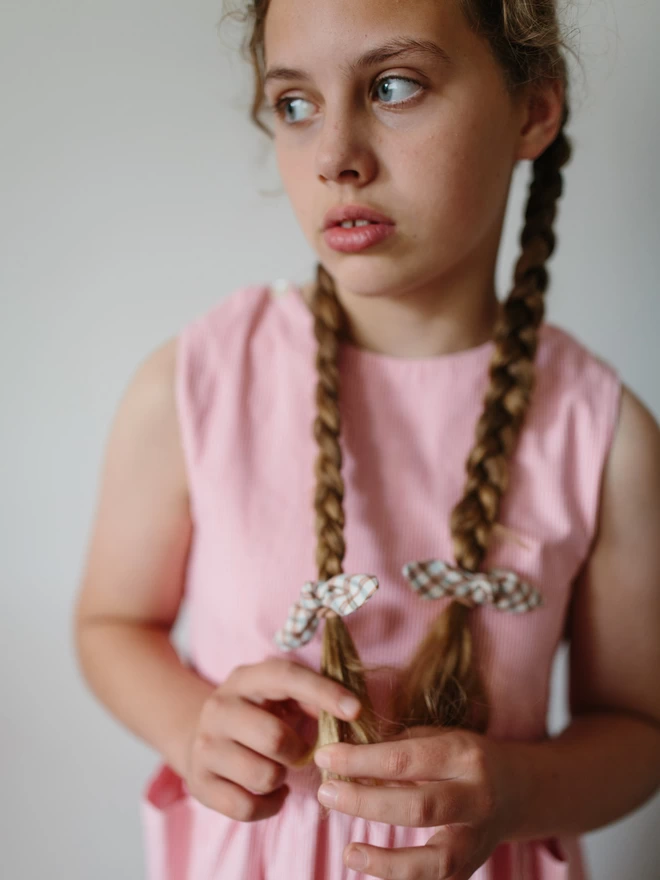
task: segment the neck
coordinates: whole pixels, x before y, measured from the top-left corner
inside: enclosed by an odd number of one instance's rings
[[[434,279],[432,283],[404,289],[356,292],[336,284],[337,296],[347,315],[349,343],[369,351],[401,358],[419,358],[439,356],[472,348],[492,340],[499,307],[492,276],[484,279],[464,278],[454,283],[449,279]],[[310,283],[302,290],[309,304],[314,289],[314,284]]]

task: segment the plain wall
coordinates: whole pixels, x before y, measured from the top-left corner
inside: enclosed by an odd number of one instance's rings
[[[155,346],[240,284],[286,277],[300,281],[309,278],[314,260],[281,190],[270,146],[248,121],[249,69],[237,56],[233,29],[217,34],[222,0],[88,0],[0,0],[0,370],[2,421],[0,434],[2,607],[0,653],[0,875],[8,880],[63,878],[67,880],[137,880],[143,873],[137,798],[156,756],[122,729],[89,697],[76,670],[69,623],[92,517],[105,438],[120,396],[140,360]],[[586,76],[577,75],[571,132],[576,146],[558,222],[559,248],[553,261],[547,318],[569,330],[612,365],[656,415],[660,414],[659,186],[660,122],[658,107],[660,9],[657,0],[593,0],[567,9]],[[654,880],[660,863],[660,798],[585,840],[594,878]],[[507,289],[515,257],[528,164],[515,180],[499,271],[500,291]],[[557,658],[552,715],[553,730],[564,724],[564,656]]]

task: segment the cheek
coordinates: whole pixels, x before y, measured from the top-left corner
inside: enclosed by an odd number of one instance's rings
[[[413,147],[409,147],[396,159],[401,172],[398,176],[401,195],[414,213],[422,222],[422,227],[437,235],[438,231],[452,239],[463,238],[467,231],[473,236],[486,230],[498,215],[506,192],[506,160],[498,146],[490,143],[477,130],[437,134]]]
[[[276,149],[277,164],[281,180],[293,210],[300,223],[304,228],[309,210],[309,176],[302,167],[301,156],[293,152],[282,149]]]

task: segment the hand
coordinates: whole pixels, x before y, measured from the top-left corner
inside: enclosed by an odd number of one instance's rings
[[[321,709],[346,720],[354,720],[360,712],[360,702],[339,684],[302,665],[274,658],[258,664],[239,667],[204,702],[189,746],[186,781],[190,793],[203,804],[227,816],[242,821],[252,821],[270,817],[279,811],[289,790],[285,785],[286,769],[300,760],[309,750],[309,746],[294,728],[293,723],[305,716],[316,716]]]
[[[487,859],[499,843],[508,838],[516,827],[520,796],[510,756],[511,746],[468,731],[452,729],[413,728],[404,736],[381,744],[355,746],[344,744],[328,746],[315,752],[317,765],[338,775],[359,779],[381,779],[386,783],[378,786],[332,780],[319,788],[319,801],[332,809],[369,820],[404,826],[436,828],[436,832],[423,847],[385,849],[364,844],[350,845],[343,854],[347,866],[374,877],[398,880],[467,880]]]

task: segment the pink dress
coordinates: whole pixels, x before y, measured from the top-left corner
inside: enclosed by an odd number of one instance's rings
[[[184,328],[179,338],[176,395],[191,492],[194,534],[187,575],[191,661],[203,677],[220,683],[235,666],[282,655],[272,639],[306,580],[316,580],[312,502],[316,448],[312,433],[315,382],[313,319],[298,287],[290,283],[277,291],[269,286],[242,287]],[[469,349],[426,359],[398,359],[343,345],[341,365],[346,528],[345,572],[377,575],[381,588],[365,607],[346,619],[365,664],[404,664],[448,599],[425,601],[414,594],[400,571],[408,561],[438,558],[453,562],[448,516],[463,491],[466,460],[482,406],[493,342]],[[572,582],[587,556],[595,533],[602,475],[617,420],[621,384],[614,370],[565,331],[546,322],[541,327],[534,398],[513,461],[499,522],[513,530],[525,545],[494,539],[484,566],[513,570],[541,591],[545,604],[529,613],[511,614],[486,605],[470,612],[476,650],[491,703],[490,737],[534,742],[545,738],[551,666],[564,629]],[[364,876],[345,869],[341,853],[350,840],[390,847],[423,845],[433,832],[369,822],[332,812],[326,818],[316,799],[318,780],[314,766],[288,775],[292,791],[279,815],[258,823],[239,823],[201,806],[169,768],[161,765],[147,786],[142,805],[149,880],[341,880]],[[583,880],[587,876],[579,837],[502,844],[473,876],[477,880]],[[318,636],[292,656],[318,669],[321,640]]]

